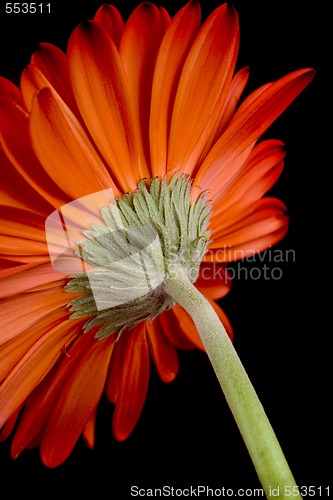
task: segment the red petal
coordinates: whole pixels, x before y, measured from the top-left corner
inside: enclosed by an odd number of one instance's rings
[[[248,256],[252,256],[270,246],[274,245],[284,237],[287,231],[288,225],[288,219],[285,213],[286,208],[283,203],[276,199],[267,197],[260,200],[249,209],[248,207],[244,212],[237,215],[229,224],[212,234],[212,243],[210,243],[209,248],[213,252],[208,252],[204,259],[208,261],[225,262],[242,259]]]
[[[45,235],[44,226],[45,218],[41,214],[37,214],[31,211],[23,210],[10,207],[2,207],[0,222],[0,234],[4,234],[6,236],[13,236],[25,238],[40,242],[45,243]],[[26,227],[30,225],[30,228]],[[30,233],[30,238],[29,237],[29,231]]]
[[[220,306],[214,301],[206,297],[215,311],[219,317],[230,339],[233,340],[234,334],[232,326],[226,314]]]
[[[50,417],[47,422],[41,445],[41,456],[44,464],[50,467],[55,467],[63,462],[71,452],[102,396],[115,336],[102,340],[92,339],[89,348],[82,352],[79,360],[65,383]]]
[[[160,327],[164,332],[169,342],[177,348],[184,350],[191,350],[197,347],[193,343],[188,337],[184,331],[178,319],[174,309],[181,306],[176,305],[170,310],[165,311],[161,314],[154,321],[160,323]],[[194,325],[193,323],[193,328],[195,328]]]
[[[122,374],[123,368],[125,361],[126,341],[126,335],[121,335],[119,339],[115,342],[110,364],[110,369],[108,377],[106,384],[105,392],[108,399],[115,405],[122,378]]]
[[[231,211],[235,214],[244,210],[245,207],[251,205],[263,196],[274,184],[283,170],[285,153],[284,146],[280,141],[274,140],[267,140],[258,144],[252,151],[247,161],[241,167],[238,173],[232,179],[229,183],[224,186],[215,196],[211,221],[213,227],[219,227],[219,219],[225,218],[224,214],[227,210]]]
[[[47,215],[53,211],[53,206],[48,203],[27,181],[15,168],[3,151],[0,151],[1,175],[1,181],[0,204],[6,206],[27,210],[31,210],[36,213]]]
[[[186,350],[191,350],[195,348],[202,349],[202,343],[195,326],[188,314],[182,307],[176,304],[172,309],[164,312],[156,319],[160,321],[161,326],[164,330],[165,335],[172,344],[179,349]]]
[[[179,369],[179,361],[176,349],[174,347],[166,338],[163,330],[159,326],[155,320],[151,323],[147,323],[147,329],[149,349],[157,371],[162,381],[167,383],[175,379]]]
[[[7,422],[3,428],[0,433],[0,443],[7,439],[9,435],[10,435],[14,428],[18,417],[20,412],[20,410],[17,410]]]
[[[37,266],[27,266],[19,272],[3,278],[1,281],[0,298],[9,297],[32,289],[38,286],[59,281],[65,278],[67,275],[54,270],[52,266],[48,263]],[[67,295],[67,299],[71,296]]]
[[[192,319],[190,316],[180,305],[176,304],[172,310],[177,319],[179,323],[179,328],[185,338],[189,340],[193,347],[201,350],[205,350],[204,349],[200,336]]]
[[[195,285],[201,293],[212,300],[216,300],[221,298],[225,296],[230,290],[232,282],[231,278],[228,274],[225,265],[220,264],[216,263],[203,262],[200,267],[200,270],[198,278],[195,283]]]
[[[226,129],[233,118],[238,104],[249,77],[249,71],[247,67],[245,67],[236,74],[233,78],[228,91],[225,102],[221,110],[216,126],[216,131],[209,138],[198,162],[200,166],[212,147]]]
[[[10,340],[20,333],[30,328],[45,316],[54,310],[60,308],[68,303],[75,294],[71,294],[63,292],[63,286],[55,286],[55,289],[49,289],[37,292],[16,295],[7,299],[0,300],[1,307],[1,311],[3,318],[0,324],[0,345]],[[12,321],[15,316],[15,322]],[[65,309],[63,314],[66,315]]]
[[[83,432],[83,438],[87,446],[91,449],[93,449],[95,440],[95,430],[97,411],[97,406],[92,412],[88,420],[85,425]]]
[[[9,80],[5,78],[0,76],[0,97],[7,97],[13,101],[20,106],[24,105],[23,104],[22,97],[19,88],[13,83]]]
[[[152,83],[156,59],[160,44],[165,31],[164,25],[160,11],[156,6],[149,2],[145,2],[138,6],[133,12],[126,23],[119,48],[120,55],[126,74],[130,93],[132,109],[134,110],[134,116],[135,122],[139,124],[139,128],[138,132],[143,150],[140,151],[139,162],[140,177],[144,178],[149,176],[148,164],[150,160],[149,147],[149,124]]]
[[[251,100],[248,106],[243,108],[242,112],[238,113],[225,132],[220,138],[207,156],[195,178],[194,184],[201,191],[209,188],[211,197],[226,183],[233,177],[234,173],[230,168],[230,164],[259,138],[273,122],[311,81],[314,75],[314,71],[310,69],[303,69],[292,73],[265,87],[255,99]]]
[[[190,174],[192,173],[208,141],[218,128],[220,113],[225,103],[236,62],[239,40],[239,29],[237,13],[234,8],[224,4],[213,11],[201,28],[198,35],[186,60],[179,84],[172,119],[169,146],[168,169],[181,170]]]
[[[46,173],[36,157],[31,145],[29,127],[29,117],[24,110],[11,101],[4,98],[0,100],[0,141],[4,150],[10,161],[28,183],[54,207],[58,208],[60,206],[67,203],[70,199],[59,188]]]
[[[167,151],[172,112],[180,76],[187,56],[200,26],[200,15],[201,11],[199,3],[195,0],[190,2],[178,12],[172,21],[162,41],[157,58],[154,74],[153,83],[151,105],[150,130],[150,142],[152,173],[153,176],[162,175],[166,174],[167,162]]]
[[[5,259],[0,259],[0,279],[10,276],[14,274],[19,273],[34,266],[34,264],[17,264]]]
[[[30,125],[32,144],[37,155],[50,177],[74,200],[89,194],[115,187],[108,173],[79,123],[64,103],[60,105],[49,89],[45,88],[38,92],[31,113]],[[78,172],[84,173],[80,176],[80,182],[78,182]],[[67,171],[64,177],[64,166]]]
[[[25,448],[40,444],[44,428],[67,380],[84,354],[91,346],[95,332],[92,330],[84,335],[79,336],[67,352],[66,344],[62,350],[62,357],[54,367],[36,388],[30,396],[26,404],[16,433],[12,443],[12,454],[15,459]]]
[[[74,114],[79,115],[77,106],[73,95],[69,72],[68,60],[66,55],[57,47],[48,43],[41,43],[38,50],[34,52],[31,58],[31,63],[23,72],[21,78],[21,88],[23,96],[27,109],[31,111],[32,101],[35,93],[42,88],[47,87],[57,94],[64,101]]]
[[[49,371],[57,360],[61,352],[62,346],[77,334],[78,327],[79,323],[68,320],[53,328],[40,338],[26,354],[22,358],[1,385],[0,390],[0,404],[1,408],[0,421],[0,429],[6,422],[21,406],[32,391]]]
[[[33,325],[12,337],[11,339],[4,343],[1,342],[0,357],[0,381],[4,380],[19,361],[41,337],[58,324],[68,318],[69,315],[66,309],[61,307],[50,311],[36,322]]]
[[[119,441],[125,440],[132,432],[139,418],[145,401],[148,388],[150,369],[150,364],[148,347],[145,327],[144,323],[139,325],[131,331],[122,333],[127,336],[124,357],[124,364],[112,422],[112,427],[115,438]]]
[[[124,23],[120,13],[119,13],[118,9],[111,5],[107,4],[103,4],[97,11],[94,17],[94,21],[95,21],[106,30],[111,37],[113,41],[118,48],[120,41],[124,26]]]
[[[71,35],[68,45],[68,52],[72,82],[74,87],[74,92],[80,111],[91,134],[96,144],[112,172],[114,177],[125,192],[135,189],[140,178],[139,171],[137,167],[138,147],[130,106],[130,100],[126,76],[116,47],[104,29],[95,22],[91,21],[85,25],[78,26]]]

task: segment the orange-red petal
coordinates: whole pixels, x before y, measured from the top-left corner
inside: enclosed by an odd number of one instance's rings
[[[52,180],[47,174],[37,158],[33,150],[30,138],[29,125],[29,115],[12,101],[2,97],[0,100],[0,142],[6,154],[13,165],[27,182],[53,206],[57,208],[70,200],[65,194]]]
[[[159,321],[161,326],[164,330],[164,332],[169,341],[177,348],[184,350],[191,350],[195,348],[202,348],[201,340],[194,324],[186,311],[180,306],[177,303],[172,309],[162,313],[155,321]]]
[[[165,335],[163,330],[159,326],[156,321],[146,324],[149,348],[155,367],[162,381],[167,383],[175,379],[179,369],[179,361],[176,349],[168,340]]]
[[[76,294],[65,293],[62,286],[57,286],[55,282],[55,287],[53,288],[31,293],[18,294],[1,300],[1,308],[3,316],[0,326],[0,345],[13,338],[20,333],[30,328],[53,310],[66,305]],[[66,309],[63,314],[66,315]],[[15,316],[15,322],[12,321]]]
[[[12,432],[15,427],[17,419],[18,419],[20,413],[20,409],[18,409],[8,420],[2,429],[0,433],[0,443],[7,439]]]
[[[85,444],[91,449],[93,449],[95,440],[95,431],[97,412],[97,405],[90,415],[87,422],[86,423],[82,433]]]
[[[202,164],[194,181],[196,187],[201,190],[209,189],[211,197],[235,174],[230,165],[262,135],[273,122],[312,80],[315,72],[311,69],[303,69],[294,72],[269,85],[234,118],[225,132],[216,143]]]
[[[32,211],[25,210],[9,207],[2,207],[0,222],[0,234],[7,236],[14,236],[18,238],[29,239],[33,241],[45,243],[45,239],[44,224],[45,220],[43,216]]]
[[[46,88],[38,91],[31,113],[30,126],[32,143],[36,154],[50,177],[74,200],[89,194],[114,187],[112,180],[82,128],[80,124],[64,102],[62,106],[53,96],[50,90]],[[81,170],[83,172],[78,183],[78,174]],[[66,170],[64,176],[64,165]]]
[[[119,49],[120,56],[123,64],[128,83],[132,109],[133,109],[135,122],[138,126],[136,132],[138,135],[138,144],[140,144],[138,160],[138,164],[139,174],[141,178],[145,178],[149,176],[149,165],[150,161],[149,142],[149,126],[152,83],[156,59],[160,44],[165,31],[165,27],[160,11],[156,6],[149,2],[144,2],[137,7],[132,13],[126,23],[122,36]]]
[[[31,210],[36,213],[47,215],[52,212],[53,208],[45,199],[44,197],[39,194],[15,168],[3,151],[0,149],[1,181],[0,205],[12,207],[27,210]]]
[[[74,114],[79,115],[77,106],[73,95],[69,72],[68,60],[66,55],[57,47],[48,43],[41,43],[37,51],[34,52],[31,58],[31,62],[25,69],[22,74],[20,83],[22,93],[26,107],[30,111],[32,106],[33,98],[36,92],[42,88],[47,87],[64,101]]]
[[[68,312],[64,307],[60,307],[54,310],[50,310],[33,325],[12,337],[11,339],[4,343],[0,342],[1,346],[0,355],[0,381],[3,381],[8,374],[25,354],[33,345],[33,344],[53,327],[68,318]]]
[[[66,345],[63,345],[62,354],[58,362],[36,388],[29,397],[25,405],[21,420],[13,440],[12,447],[12,455],[15,459],[25,448],[39,444],[42,438],[45,425],[48,420],[69,377],[80,361],[85,352],[90,349],[94,341],[95,331],[91,330],[84,335],[79,336],[68,349]]]
[[[167,149],[173,108],[178,85],[184,63],[200,26],[201,11],[199,3],[195,0],[193,0],[180,10],[172,20],[168,29],[162,41],[157,58],[155,67],[152,90],[150,121],[150,147],[152,176],[162,176],[166,173],[167,163]]]
[[[120,441],[125,440],[132,432],[140,416],[145,400],[148,388],[150,369],[150,365],[148,345],[145,324],[140,324],[132,330],[125,333],[126,337],[126,342],[124,356],[124,362],[121,379],[119,382],[119,389],[117,395],[115,409],[112,422],[112,429],[115,438]]]
[[[78,26],[73,32],[68,43],[68,49],[71,77],[78,106],[92,137],[109,167],[114,179],[118,182],[123,191],[134,190],[140,178],[139,172],[137,168],[138,148],[130,102],[127,80],[116,46],[103,28],[93,20],[86,24]]]
[[[23,105],[22,98],[19,88],[13,83],[9,80],[1,76],[0,77],[0,97],[7,97],[9,98],[16,103],[21,106]]]
[[[233,328],[228,317],[222,308],[214,301],[207,297],[206,297],[217,314],[227,333],[230,339],[233,340],[234,336],[234,333]]]
[[[125,361],[126,339],[126,335],[120,335],[120,338],[115,342],[110,364],[110,369],[107,381],[106,382],[105,392],[107,397],[109,401],[115,404],[120,386],[121,381],[122,377],[122,372]]]
[[[97,11],[94,17],[94,21],[96,21],[100,26],[104,28],[111,37],[116,46],[119,47],[121,37],[124,27],[124,23],[121,15],[117,8],[112,5],[108,4],[103,4]]]
[[[1,408],[0,421],[0,429],[11,416],[24,402],[27,397],[49,371],[60,356],[62,347],[72,338],[77,334],[77,330],[81,330],[81,324],[71,320],[67,320],[62,323],[52,328],[38,340],[22,358],[1,385],[0,390],[0,404]]]
[[[239,38],[239,30],[238,17],[234,8],[224,4],[213,11],[201,28],[184,65],[175,101],[170,133],[168,163],[168,170],[180,170],[191,174],[195,168],[204,148],[211,135],[215,133],[218,126],[220,113],[224,105],[235,67],[238,50]]]
[[[55,270],[48,262],[39,266],[31,265],[24,266],[22,270],[1,279],[0,298],[9,297],[24,292],[28,291],[36,287],[52,283],[54,287],[54,282],[60,281],[68,276],[66,274]]]
[[[199,158],[197,167],[193,175],[195,174],[212,147],[225,130],[234,116],[239,101],[247,83],[249,75],[249,69],[246,67],[237,72],[237,73],[232,80],[223,106],[218,119],[215,132],[211,134],[202,153],[200,158]]]
[[[233,213],[241,212],[245,207],[250,205],[259,199],[271,188],[278,178],[283,170],[285,153],[284,145],[281,141],[273,140],[267,140],[259,143],[252,151],[249,156],[247,161],[243,163],[239,170],[230,181],[223,186],[214,198],[213,211],[211,222],[214,227],[219,225],[219,221],[225,218],[221,214],[227,210],[232,209]]]
[[[64,461],[71,452],[102,396],[115,336],[102,340],[92,339],[88,349],[82,350],[80,358],[69,377],[66,381],[50,417],[46,424],[41,444],[41,458],[46,466],[55,467]]]
[[[221,264],[217,263],[202,262],[200,268],[198,277],[195,283],[195,285],[202,294],[208,298],[215,300],[219,299],[225,296],[230,290],[232,282],[231,278],[228,273],[225,266]]]
[[[210,251],[205,255],[203,260],[219,262],[228,262],[241,259],[259,252],[270,246],[274,245],[284,237],[287,231],[288,225],[288,218],[285,214],[286,208],[283,203],[276,199],[267,197],[260,200],[251,207],[251,209],[247,208],[243,213],[237,215],[229,224],[227,223],[212,235],[212,241],[209,246]]]

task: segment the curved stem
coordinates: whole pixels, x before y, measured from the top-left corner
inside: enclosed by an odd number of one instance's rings
[[[194,321],[217,377],[243,438],[267,498],[274,498],[283,499],[293,497],[301,498],[294,479],[275,434],[243,366],[219,318],[209,303],[190,281],[186,273],[181,269],[177,268],[171,272],[165,282],[165,291],[186,310]]]

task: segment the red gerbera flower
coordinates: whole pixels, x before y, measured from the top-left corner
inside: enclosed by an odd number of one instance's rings
[[[11,448],[14,459],[26,448],[40,446],[42,461],[51,468],[65,461],[82,433],[87,445],[93,448],[96,411],[103,392],[114,405],[113,430],[116,440],[127,439],[140,415],[148,388],[150,357],[164,383],[174,379],[178,370],[177,349],[204,349],[192,319],[181,306],[175,305],[159,286],[139,298],[99,310],[86,274],[55,266],[46,236],[50,214],[62,214],[58,229],[64,222],[65,207],[70,208],[65,230],[82,235],[85,265],[109,266],[107,248],[114,257],[116,245],[124,251],[121,229],[117,242],[110,240],[111,229],[150,226],[145,218],[149,213],[166,265],[175,254],[185,268],[194,270],[194,283],[212,305],[231,336],[233,332],[223,311],[214,301],[224,296],[230,289],[225,263],[263,250],[281,240],[287,231],[286,207],[280,200],[265,196],[283,169],[284,150],[282,142],[268,139],[257,144],[258,139],[310,81],[314,71],[303,68],[258,89],[239,103],[249,75],[247,67],[235,72],[239,41],[239,28],[236,10],[225,4],[215,10],[201,26],[199,3],[192,0],[171,19],[165,10],[147,2],[136,8],[125,24],[116,8],[103,4],[92,20],[77,27],[70,38],[66,54],[56,47],[43,42],[23,72],[19,88],[4,78],[0,78],[0,123],[2,187],[1,200],[1,246],[0,417],[1,439],[5,439],[17,425]],[[102,192],[93,207],[84,205],[84,198]],[[72,267],[79,261],[72,248],[67,257]],[[106,195],[112,191],[114,197],[106,203]],[[61,233],[56,231],[54,245]],[[122,226],[114,221],[119,215]]]

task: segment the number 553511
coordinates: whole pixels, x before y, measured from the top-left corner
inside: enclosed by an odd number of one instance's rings
[[[15,2],[6,2],[5,7],[5,12],[8,14],[24,14],[31,13],[29,14],[42,13],[51,13],[51,4],[49,3],[45,4],[41,3],[29,3],[23,2],[25,3]]]

